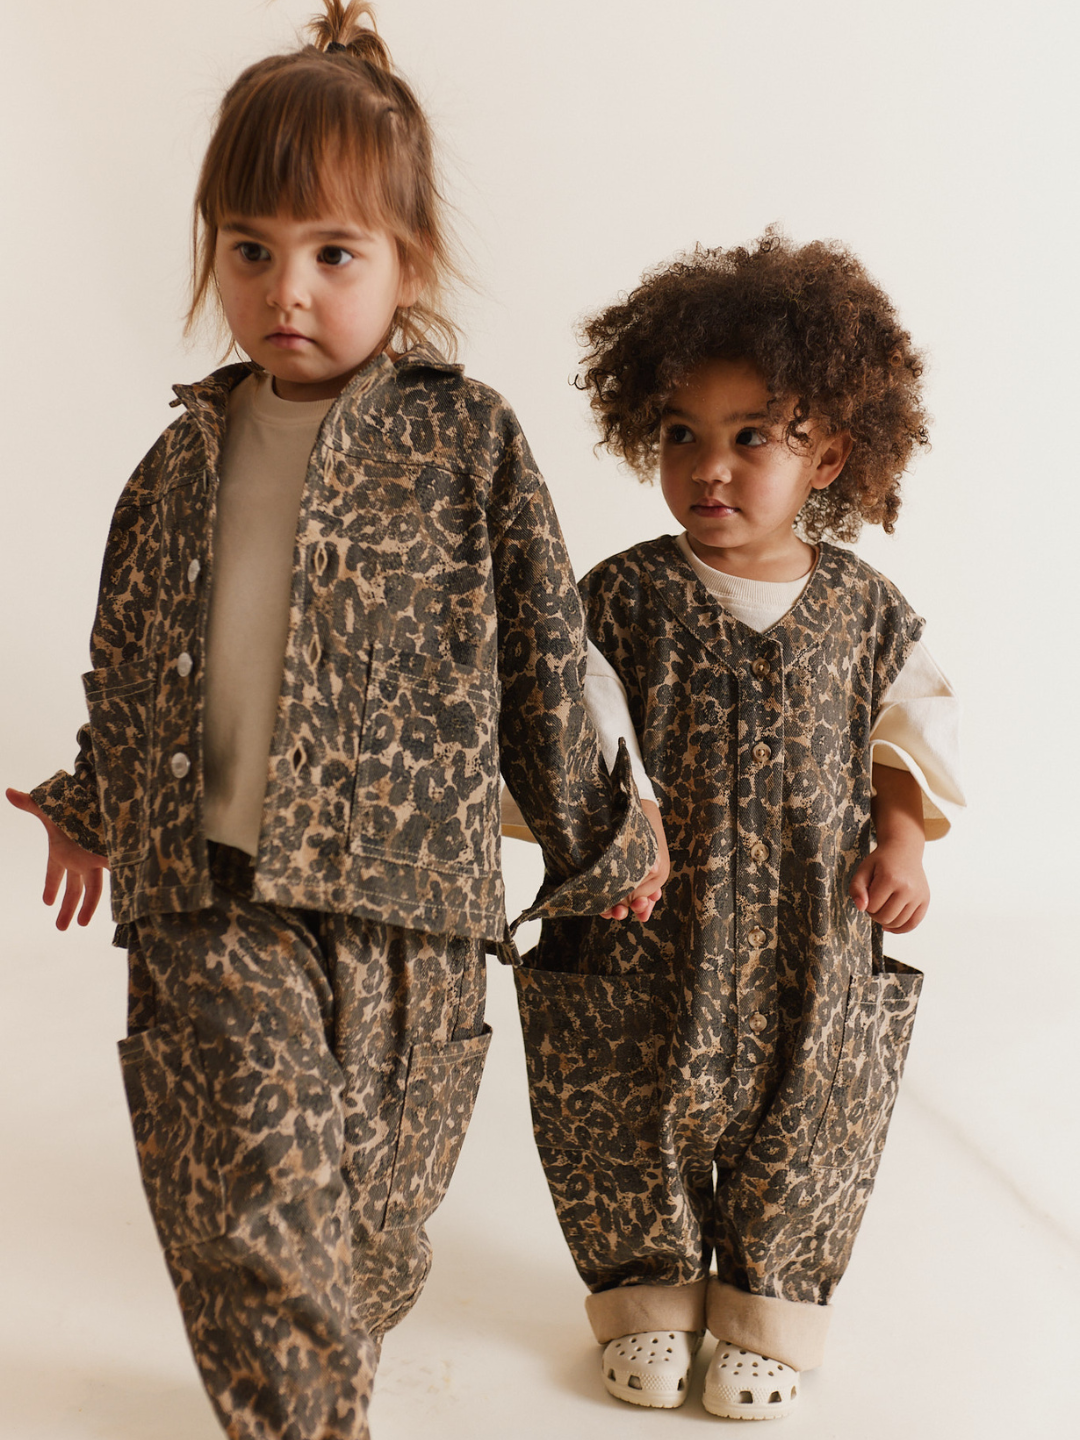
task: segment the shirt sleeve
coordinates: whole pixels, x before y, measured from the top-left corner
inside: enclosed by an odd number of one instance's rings
[[[106,855],[106,845],[95,770],[90,727],[83,724],[78,733],[78,753],[72,772],[61,770],[31,791],[31,796],[50,820],[71,839],[93,854]]]
[[[500,629],[500,758],[503,777],[528,827],[544,851],[546,875],[538,900],[511,926],[511,933],[523,919],[576,914],[597,914],[633,888],[655,860],[656,848],[651,826],[638,802],[625,749],[609,778],[584,698],[586,636],[583,611],[547,488],[540,481],[495,539],[492,555]]]
[[[645,769],[639,743],[632,724],[624,687],[617,673],[590,639],[588,640],[585,697],[588,710],[599,738],[604,759],[610,773],[613,769],[617,758],[620,738],[625,740],[630,759],[631,770],[640,798],[656,803],[656,795]]]
[[[910,771],[922,790],[924,826],[927,840],[939,839],[949,831],[953,818],[966,803],[960,777],[959,730],[959,702],[951,685],[921,640],[915,643],[901,672],[886,693],[870,735],[871,762]]]

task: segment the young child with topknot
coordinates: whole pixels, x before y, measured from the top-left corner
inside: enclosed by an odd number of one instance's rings
[[[632,294],[586,323],[583,376],[606,446],[645,480],[658,468],[664,497],[682,532],[639,544],[595,567],[581,584],[592,642],[587,695],[608,753],[636,734],[667,832],[671,868],[663,903],[646,921],[608,929],[590,919],[549,920],[518,978],[537,1142],[565,1236],[584,1281],[607,1389],[625,1402],[668,1409],[683,1404],[704,1330],[718,1339],[704,1380],[704,1406],[716,1416],[762,1421],[791,1413],[803,1371],[821,1363],[833,1292],[844,1271],[875,1175],[906,1053],[922,976],[883,955],[883,933],[907,933],[922,921],[930,897],[922,865],[923,840],[944,834],[962,797],[957,779],[955,698],[922,640],[923,622],[891,583],[831,538],[852,541],[865,521],[893,531],[903,470],[928,437],[920,395],[922,363],[886,297],[850,252],[832,242],[795,246],[773,231],[751,248],[699,250],[648,274]]]
[[[326,0],[309,46],[252,64],[226,93],[198,182],[192,316],[217,301],[243,361],[176,390],[181,411],[127,483],[109,531],[85,688],[89,711],[74,769],[8,798],[43,821],[49,837],[46,903],[66,884],[57,925],[89,921],[110,868],[113,910],[130,957],[128,1035],[119,1048],[143,1180],[197,1363],[222,1425],[233,1440],[362,1440],[380,1340],[417,1299],[431,1259],[424,1225],[446,1190],[469,1119],[491,1033],[484,1023],[484,946],[512,955],[499,866],[499,766],[544,845],[549,879],[537,915],[651,908],[638,886],[656,848],[623,769],[609,782],[582,697],[586,645],[581,607],[549,496],[509,405],[434,349],[432,337],[452,335],[439,295],[451,267],[427,121],[359,1]]]

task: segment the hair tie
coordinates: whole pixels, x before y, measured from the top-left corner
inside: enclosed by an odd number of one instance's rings
[[[338,42],[331,42],[326,48],[326,53],[347,52],[348,48],[347,46]]]

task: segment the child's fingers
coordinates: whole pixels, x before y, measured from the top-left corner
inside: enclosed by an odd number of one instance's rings
[[[43,901],[47,906],[51,906],[56,900],[62,882],[67,871],[65,866],[55,857],[52,846],[50,848],[47,863],[45,883],[42,897]]]
[[[67,870],[67,882],[61,907],[56,919],[56,928],[62,931],[67,929],[77,909],[84,887],[82,877],[75,870]]]
[[[86,877],[85,888],[82,905],[78,915],[77,923],[81,926],[86,926],[92,918],[96,910],[102,892],[103,878],[103,871],[99,869],[92,869]]]
[[[626,904],[620,901],[614,904],[606,910],[600,913],[600,918],[619,920],[626,918],[629,912]]]
[[[868,882],[873,873],[871,863],[865,860],[857,869],[849,886],[849,895],[858,910],[865,911],[868,907]]]
[[[8,787],[5,792],[7,800],[16,808],[34,815],[41,815],[39,808],[28,793],[19,791],[12,787]]]

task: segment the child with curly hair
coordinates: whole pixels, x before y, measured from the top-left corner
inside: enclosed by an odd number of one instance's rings
[[[701,250],[650,273],[630,296],[587,322],[583,378],[607,446],[646,480],[658,465],[664,497],[684,532],[639,544],[597,566],[581,583],[593,644],[588,698],[609,754],[619,734],[637,737],[667,828],[671,869],[664,902],[646,922],[610,929],[591,919],[549,920],[518,978],[537,1141],[565,1236],[585,1282],[607,1390],[630,1403],[671,1409],[685,1400],[694,1355],[706,1327],[719,1341],[705,1377],[704,1404],[715,1416],[780,1419],[796,1404],[800,1371],[819,1365],[831,1309],[873,1182],[908,1045],[922,975],[883,956],[882,932],[907,933],[922,921],[930,897],[922,865],[923,840],[943,834],[958,803],[955,698],[921,640],[923,622],[889,581],[826,536],[852,541],[865,521],[893,530],[903,469],[928,436],[919,392],[923,365],[887,298],[851,253],[832,242],[796,246],[771,230],[752,248]]]

